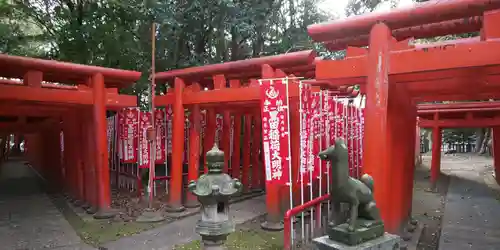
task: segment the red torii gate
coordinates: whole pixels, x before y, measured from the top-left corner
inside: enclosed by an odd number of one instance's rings
[[[398,9],[384,13],[374,13],[307,27],[309,33],[316,42],[334,42],[336,48],[347,48],[347,57],[343,60],[325,60],[316,63],[316,80],[329,80],[336,86],[359,84],[365,85],[367,97],[365,112],[364,170],[373,176],[376,182],[375,197],[389,232],[398,232],[411,213],[411,208],[414,158],[415,132],[417,111],[415,102],[426,100],[463,100],[493,98],[497,95],[500,86],[493,75],[500,73],[500,42],[496,39],[500,37],[500,31],[496,28],[500,22],[499,11],[490,11],[500,8],[500,0],[457,0],[455,1],[433,1],[420,4],[410,8]],[[481,31],[481,37],[467,41],[437,45],[413,46],[408,44],[408,40],[397,41],[406,37],[426,38],[440,35],[476,31]],[[350,45],[369,45],[369,49],[347,47]],[[473,26],[466,21],[471,18],[475,21]],[[441,27],[449,27],[451,21],[454,28],[450,30]],[[398,32],[407,33],[397,38]],[[368,36],[368,39],[360,39],[360,36]],[[432,89],[441,89],[435,94]]]
[[[464,103],[436,104],[422,104],[418,105],[418,112],[420,119],[418,125],[423,128],[432,128],[432,149],[431,172],[431,182],[434,187],[440,175],[441,148],[442,142],[442,129],[447,128],[469,128],[492,127],[494,131],[498,134],[500,123],[500,102],[468,102]],[[493,151],[493,156],[496,163],[500,160],[499,150]],[[495,164],[495,172],[499,173],[500,168]],[[496,174],[496,179],[500,184],[500,174]],[[494,142],[498,144],[499,135],[497,135],[497,139],[493,138]]]
[[[139,79],[141,72],[121,70],[61,62],[0,54],[0,90],[0,117],[9,118],[7,122],[0,123],[0,133],[9,134],[25,134],[28,161],[48,180],[57,188],[61,188],[74,198],[87,203],[97,209],[96,218],[106,218],[113,214],[110,208],[111,202],[106,129],[106,109],[120,109],[126,107],[137,106],[137,97],[118,94],[118,89],[129,86]],[[61,151],[61,131],[64,131],[64,152]]]
[[[261,164],[259,153],[261,149],[260,92],[258,79],[292,76],[314,77],[315,63],[320,60],[314,56],[316,52],[309,50],[285,54],[190,68],[157,73],[156,80],[161,81],[174,80],[174,90],[164,95],[156,96],[155,102],[159,106],[172,105],[174,114],[173,129],[172,167],[169,202],[172,211],[182,211],[182,162],[184,119],[184,108],[190,108],[194,117],[199,117],[200,109],[207,109],[207,130],[203,144],[204,154],[210,149],[214,142],[215,130],[215,116],[216,112],[223,113],[224,121],[223,131],[229,130],[230,118],[230,112],[235,112],[235,125],[234,140],[235,152],[239,152],[240,116],[245,115],[245,131],[242,145],[250,145],[250,138],[251,122],[249,118],[253,116],[255,124],[253,135],[253,141],[251,150],[252,154],[252,184],[262,188],[263,182],[263,168],[257,167]],[[269,229],[282,229],[282,204],[287,195],[283,195],[283,187],[266,185],[268,216],[266,222],[262,226]],[[291,116],[291,130],[296,132],[291,133],[292,153],[293,176],[297,175],[299,158],[299,149],[298,84],[291,83],[289,89]],[[198,177],[198,155],[200,145],[199,126],[200,121],[193,119],[194,123],[190,132],[190,149],[188,179],[192,180]],[[248,187],[250,154],[243,154],[242,180],[244,187]],[[222,148],[229,148],[229,133],[223,133]],[[194,203],[195,198],[188,195],[185,207]],[[239,165],[239,153],[235,153],[231,162]],[[239,168],[232,167],[233,176],[240,177]],[[353,89],[340,89],[338,94],[346,94]],[[229,160],[229,153],[226,149],[226,167]],[[211,90],[202,91],[203,87]],[[258,181],[254,176],[260,176]]]

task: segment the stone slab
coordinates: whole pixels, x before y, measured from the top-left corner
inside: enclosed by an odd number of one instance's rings
[[[352,246],[330,240],[328,236],[324,236],[317,238],[313,239],[313,243],[316,245],[317,250],[400,250],[401,239],[399,236],[387,233],[386,232],[383,236],[366,242],[358,245]]]
[[[1,167],[0,180],[0,249],[28,249],[32,250],[43,249],[72,249],[76,250],[81,249],[94,249],[84,244],[62,214],[43,191],[37,184],[37,176],[33,169],[26,165],[21,161],[10,161],[5,162]]]
[[[352,232],[348,230],[348,223],[341,224],[334,227],[333,228],[329,226],[327,230],[327,235],[329,235],[331,240],[345,244],[350,245],[357,245],[362,243],[379,237],[385,234],[384,224],[380,222],[358,219],[356,230]]]

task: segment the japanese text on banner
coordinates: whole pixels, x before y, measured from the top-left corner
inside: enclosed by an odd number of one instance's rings
[[[173,114],[172,105],[168,105],[168,106],[166,109],[166,125],[167,129],[166,140],[167,156],[168,155],[172,154],[172,145],[173,125]]]
[[[140,112],[139,131],[140,131],[139,136],[140,147],[139,168],[149,168],[150,160],[150,155],[151,149],[150,144],[147,137],[147,131],[148,129],[151,125],[151,113],[149,112]]]
[[[165,162],[166,158],[165,152],[166,146],[166,122],[165,117],[166,115],[165,110],[161,109],[156,109],[155,112],[155,119],[156,141],[156,154],[155,161],[157,164],[161,164]]]
[[[125,109],[124,114],[124,118],[125,124],[123,133],[124,137],[123,150],[124,148],[123,157],[123,163],[136,163],[138,158],[138,135],[139,129],[138,127],[139,113],[138,109],[134,108],[128,108],[130,109]]]
[[[289,146],[288,115],[288,109],[287,82],[280,79],[278,80],[262,80],[260,87],[261,95],[262,134],[263,136],[263,152],[265,160],[266,174],[266,181],[276,184],[286,184],[289,180],[289,165],[290,157]]]
[[[308,84],[300,83],[300,123],[301,127],[300,136],[300,174],[298,177],[300,181],[301,176],[307,182],[309,182],[309,172],[313,172],[314,165],[309,164],[309,158],[311,153],[310,148],[310,144],[309,139],[311,135],[310,130],[311,124],[311,113],[310,109],[311,93],[311,86]]]

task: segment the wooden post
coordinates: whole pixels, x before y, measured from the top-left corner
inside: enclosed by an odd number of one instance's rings
[[[435,187],[439,178],[440,172],[441,153],[442,141],[442,132],[440,127],[436,126],[434,126],[432,132],[432,148],[431,169],[431,183],[433,187]]]
[[[250,175],[249,176],[250,168],[250,152],[246,151],[245,151],[242,156],[243,157],[242,178],[243,192],[246,193],[250,192],[250,179],[249,181]],[[248,114],[244,116],[244,128],[243,145],[246,147],[251,144],[252,119],[252,116]]]
[[[106,132],[107,128],[106,111],[106,93],[103,75],[99,73],[92,76],[93,107],[94,129],[95,146],[94,157],[95,166],[98,185],[97,184],[98,211],[93,217],[97,219],[106,219],[114,217],[117,214],[111,210],[111,196],[110,183],[109,168],[107,144],[107,136]]]
[[[241,177],[241,167],[240,163],[241,153],[241,146],[240,142],[242,129],[242,116],[237,111],[234,115],[234,122],[233,141],[232,146],[233,144],[233,149],[232,153],[233,153],[231,160],[232,174],[231,174],[233,178],[237,178],[240,179]],[[239,80],[230,80],[230,87],[233,88],[240,88],[241,84]]]
[[[188,181],[197,180],[199,173],[199,165],[200,159],[199,151],[200,153],[201,127],[201,113],[200,108],[198,104],[192,106],[191,120],[192,122],[189,131],[189,162],[188,177]],[[200,205],[196,197],[191,192],[187,192],[186,197],[186,201],[184,205],[189,208],[197,207]],[[200,91],[200,87],[198,83],[194,83],[192,90],[194,92]]]
[[[175,78],[174,91],[175,100],[173,106],[173,113],[172,152],[172,158],[171,177],[169,197],[167,208],[168,212],[180,212],[186,209],[182,206],[183,180],[183,171],[184,137],[185,113],[183,105],[183,91],[185,86],[184,81],[180,78]]]
[[[391,154],[396,153],[397,146],[390,142],[395,139],[390,137],[393,132],[397,116],[397,109],[393,108],[389,109],[389,89],[395,86],[390,86],[388,74],[389,70],[389,62],[390,44],[392,40],[391,31],[384,23],[378,23],[373,26],[370,33],[368,58],[367,65],[367,80],[366,91],[367,95],[366,106],[365,126],[364,159],[364,171],[372,176],[376,184],[375,193],[375,198],[388,232],[397,232],[400,227],[400,223],[392,213],[393,204],[402,204],[401,196],[393,197],[392,192],[394,190],[392,178],[400,178],[399,173],[393,174],[392,172],[397,170],[398,165],[392,163],[397,158],[391,158]]]

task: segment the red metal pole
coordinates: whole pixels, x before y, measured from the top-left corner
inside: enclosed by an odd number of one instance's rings
[[[114,217],[117,214],[111,210],[111,196],[110,183],[109,168],[107,144],[107,137],[106,133],[107,129],[106,110],[106,96],[104,78],[102,74],[98,73],[92,77],[92,88],[94,104],[93,106],[95,149],[94,153],[96,170],[98,197],[98,211],[93,217],[97,219],[105,219]]]
[[[432,184],[434,188],[438,180],[440,173],[441,150],[442,142],[442,135],[440,127],[435,126],[434,128],[433,126],[432,137],[432,149],[431,170],[431,184]]]
[[[185,113],[183,105],[183,92],[185,85],[183,79],[176,77],[174,84],[174,89],[175,101],[173,105],[173,121],[172,156],[171,179],[168,204],[167,209],[171,212],[179,212],[185,209],[182,205],[183,181],[183,171],[184,137]]]
[[[480,16],[486,11],[500,8],[500,0],[456,0],[454,1],[430,1],[410,7],[379,13],[372,13],[353,17],[346,19],[336,20],[329,22],[311,25],[308,28],[308,32],[312,39],[316,41],[324,41],[342,38],[343,37],[350,37],[368,34],[373,26],[381,21],[393,29],[397,29],[439,22],[467,17]]]

